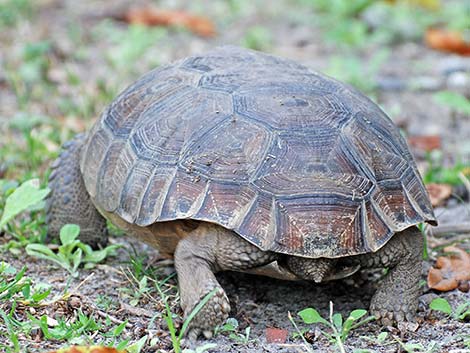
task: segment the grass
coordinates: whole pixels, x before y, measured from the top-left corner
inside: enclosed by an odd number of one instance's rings
[[[108,319],[97,319],[78,310],[74,313],[72,318],[59,317],[53,318],[48,314],[57,303],[66,302],[71,297],[67,291],[52,298],[52,289],[51,285],[35,284],[31,278],[26,276],[27,266],[23,266],[19,271],[8,263],[0,262],[0,321],[7,330],[0,331],[0,349],[6,352],[23,352],[27,347],[20,345],[20,337],[36,336],[39,329],[44,340],[63,341],[73,343],[91,343],[97,330],[103,332],[103,343],[117,347],[125,348],[129,340],[118,340],[127,322],[122,323],[116,326]],[[6,338],[7,343],[2,338]]]

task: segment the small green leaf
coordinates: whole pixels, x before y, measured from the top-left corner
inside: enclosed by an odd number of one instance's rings
[[[381,343],[385,341],[387,339],[388,335],[388,333],[386,332],[381,332],[377,337],[378,342],[382,342]]]
[[[340,330],[342,329],[343,321],[342,315],[339,313],[335,313],[332,317],[332,319],[333,323],[338,330]]]
[[[323,318],[321,316],[318,312],[318,311],[312,308],[307,308],[302,310],[298,313],[298,314],[306,324],[310,324],[319,323],[328,324],[328,322]]]
[[[66,245],[68,245],[72,243],[78,236],[80,232],[80,228],[78,225],[74,224],[66,224],[61,228],[60,233],[60,238],[61,244]]]
[[[120,325],[116,326],[113,330],[113,336],[116,337],[120,335],[125,328],[128,322],[128,320],[123,321]]]
[[[48,188],[43,189],[39,189],[39,179],[32,179],[25,182],[20,186],[6,199],[4,211],[0,220],[0,229],[4,227],[7,223],[20,213],[24,211],[30,207],[35,205],[41,201],[47,196],[50,191]]]
[[[37,257],[42,259],[51,260],[51,257],[58,261],[56,254],[50,249],[46,246],[42,244],[28,244],[25,249],[27,254],[31,256]]]
[[[434,94],[434,99],[439,103],[447,106],[456,111],[466,114],[470,115],[470,100],[464,96],[460,94],[454,92],[448,91],[442,91]]]
[[[349,317],[354,318],[352,319],[357,320],[367,314],[367,311],[363,309],[355,309],[350,313]]]
[[[70,272],[74,277],[78,275],[77,270],[81,262],[82,258],[82,254],[83,254],[82,250],[78,248],[72,255],[72,268]]]
[[[452,309],[450,305],[446,299],[442,298],[435,298],[430,304],[430,308],[433,310],[439,311],[449,315],[451,315],[452,311]]]
[[[147,340],[148,336],[146,335],[145,335],[138,341],[127,347],[126,350],[129,353],[140,353],[142,350]]]
[[[470,302],[462,302],[455,310],[454,317],[458,319],[459,320],[466,320],[467,317],[470,317]]]
[[[32,296],[33,301],[37,303],[47,298],[51,292],[51,288],[47,289],[47,290],[34,293]]]

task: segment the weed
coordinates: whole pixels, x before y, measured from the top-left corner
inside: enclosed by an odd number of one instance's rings
[[[132,284],[133,288],[132,292],[134,297],[131,301],[131,304],[137,304],[140,299],[144,297],[155,301],[151,294],[151,290],[155,287],[160,297],[159,305],[162,301],[165,309],[161,316],[166,322],[171,339],[173,347],[175,353],[200,353],[216,346],[212,344],[208,344],[198,347],[193,350],[185,349],[183,352],[181,347],[183,338],[189,327],[189,325],[193,318],[210,299],[215,294],[215,290],[214,290],[207,294],[188,316],[184,321],[178,334],[177,325],[175,320],[177,316],[172,310],[170,303],[170,296],[167,292],[174,290],[175,286],[168,284],[168,281],[175,275],[172,274],[161,280],[155,280],[150,277],[147,277],[142,270],[142,257],[135,257],[138,270],[135,272],[142,274],[142,277],[138,278],[131,272],[129,272],[130,278],[128,277],[129,282]],[[153,283],[153,287],[149,285],[149,281]],[[164,289],[165,286],[169,287]]]
[[[386,332],[381,332],[381,333],[376,336],[378,337],[373,337],[361,336],[361,339],[378,346],[382,346],[394,344],[396,343],[394,341],[389,339],[389,334]],[[374,353],[375,351],[367,349],[355,349],[354,348],[353,353]]]
[[[148,61],[142,59],[147,56],[150,48],[155,48],[159,40],[163,38],[167,33],[166,29],[162,28],[150,28],[139,25],[131,25],[124,30],[118,27],[113,22],[105,21],[94,31],[99,40],[102,38],[110,41],[113,45],[109,50],[106,57],[111,67],[119,72],[134,73],[136,67],[135,62],[138,60],[148,62],[150,67],[154,67],[158,65],[158,56],[147,57]]]
[[[0,302],[7,304],[0,307],[0,318],[6,329],[5,331],[0,331],[0,336],[6,336],[11,344],[11,346],[0,345],[0,348],[7,352],[20,352],[19,338],[19,334],[23,332],[29,332],[32,328],[32,324],[28,322],[24,323],[17,319],[16,310],[18,303],[22,306],[39,307],[50,294],[50,289],[43,286],[33,287],[31,279],[25,276],[26,266],[19,270],[4,262],[0,262]]]
[[[114,300],[114,299],[105,294],[98,294],[95,302],[98,308],[102,309],[100,310],[108,311],[113,309],[117,309],[117,305]]]
[[[354,1],[344,0],[300,0],[300,2],[314,8],[316,12],[315,22],[319,24],[327,40],[337,45],[351,48],[364,47],[371,44],[385,45],[405,40],[421,40],[427,28],[431,26],[441,25],[444,23],[455,30],[464,31],[468,30],[468,17],[469,5],[459,1],[442,3],[436,1],[426,6],[419,6],[418,1],[385,1],[363,0]]]
[[[16,24],[18,20],[24,17],[31,17],[33,10],[33,2],[30,0],[4,0],[0,2],[0,27],[10,27]]]
[[[330,342],[335,344],[342,353],[345,353],[344,343],[346,340],[350,332],[356,328],[366,323],[375,319],[373,316],[366,317],[365,319],[359,320],[367,314],[367,311],[363,309],[357,309],[352,311],[344,322],[341,313],[334,313],[333,308],[333,303],[330,301],[330,309],[329,320],[324,319],[318,312],[318,311],[312,308],[308,308],[301,311],[298,314],[305,324],[321,324],[327,327],[331,330],[331,333],[321,330],[322,334],[326,336]],[[289,315],[290,320],[299,333],[300,332],[292,317]]]
[[[420,343],[405,343],[396,337],[393,337],[396,341],[402,348],[405,352],[410,353],[429,353],[440,352],[440,346],[437,342],[433,341],[426,345],[424,345]]]
[[[266,28],[262,26],[253,26],[255,27],[248,28],[245,35],[242,39],[242,45],[248,48],[261,51],[269,49],[272,44],[272,37],[270,31]]]
[[[125,347],[126,352],[131,353],[140,353],[144,347],[148,337],[146,334],[145,336],[141,337],[138,341],[132,344]],[[119,345],[115,347],[117,350],[125,348],[120,346],[122,345]]]
[[[325,32],[326,39],[338,44],[348,46],[363,46],[367,41],[367,35],[368,29],[366,24],[359,19],[359,15],[367,8],[375,2],[372,0],[361,0],[357,1],[339,0],[323,0],[305,1],[302,1],[313,7],[321,16],[317,17],[320,26]]]
[[[441,91],[434,94],[434,100],[438,103],[442,105],[446,106],[450,108],[454,111],[459,113],[463,115],[470,115],[470,99],[466,98],[464,95],[449,91]]]
[[[470,317],[470,301],[464,302],[460,304],[454,309],[452,308],[450,304],[446,299],[442,298],[435,298],[430,304],[430,309],[441,312],[454,319],[462,321],[467,321]]]
[[[52,88],[48,83],[47,75],[50,65],[50,58],[51,46],[48,41],[42,41],[40,42],[28,43],[23,47],[22,56],[17,60],[21,63],[18,65],[15,61],[7,65],[6,75],[7,81],[16,95],[18,107],[23,110],[27,108],[31,101],[37,98],[43,97],[48,89]]]
[[[25,182],[11,192],[6,199],[2,216],[0,219],[0,229],[9,223],[14,217],[41,202],[48,194],[50,190],[46,188],[40,189],[38,179],[33,179]]]
[[[129,251],[129,260],[127,263],[130,267],[135,278],[138,280],[145,276],[155,278],[157,275],[155,271],[155,268],[146,264],[147,259],[147,255],[144,253],[138,253],[136,249],[132,245],[132,252]]]
[[[28,244],[26,247],[26,251],[28,255],[54,262],[65,269],[74,277],[78,277],[78,267],[83,263],[86,268],[91,268],[97,263],[103,260],[119,247],[119,245],[111,245],[101,250],[94,251],[89,245],[83,243],[76,238],[79,236],[80,229],[78,225],[67,224],[62,227],[60,231],[60,240],[61,244],[58,249],[58,253],[55,253],[45,245],[41,244]]]
[[[365,64],[364,59],[354,55],[345,55],[333,57],[328,68],[327,68],[326,73],[339,80],[344,81],[349,83],[370,96],[375,95],[377,86],[376,82],[376,78],[381,67],[387,59],[389,54],[387,50],[384,49],[377,52]]]
[[[248,325],[245,329],[244,333],[239,333],[238,330],[239,326],[238,321],[234,318],[229,318],[224,325],[216,328],[215,333],[216,335],[220,333],[228,333],[228,337],[234,341],[240,344],[246,344],[251,341],[250,337],[251,329]]]
[[[32,282],[30,278],[24,276],[26,271],[26,265],[19,271],[12,266],[4,262],[0,262],[0,299],[1,301],[14,299],[20,302],[22,305],[35,306],[39,305],[42,301],[48,297],[50,293],[50,288],[43,286],[32,288]]]
[[[432,183],[441,183],[453,185],[457,185],[462,184],[462,174],[465,178],[470,176],[470,166],[459,162],[456,162],[453,166],[449,167],[443,165],[443,159],[442,152],[438,150],[434,150],[426,155],[426,160],[429,166],[423,176],[423,180],[425,184]]]

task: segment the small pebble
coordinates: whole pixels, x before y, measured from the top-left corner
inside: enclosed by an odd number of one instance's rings
[[[469,87],[470,87],[470,72],[461,72],[457,71],[459,72],[454,72],[452,73],[447,77],[446,84],[448,88],[459,89],[463,89]]]
[[[458,288],[461,292],[468,293],[470,289],[470,282],[468,281],[460,281]]]

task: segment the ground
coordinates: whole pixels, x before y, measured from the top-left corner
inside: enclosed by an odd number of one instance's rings
[[[122,19],[128,8],[147,5],[151,2],[121,0],[116,2],[39,0],[0,1],[0,133],[0,179],[22,181],[38,176],[44,186],[52,160],[58,155],[60,145],[76,133],[87,130],[116,94],[151,68],[223,44],[238,44],[294,59],[315,70],[324,72],[357,86],[376,101],[402,129],[410,144],[426,182],[442,182],[455,184],[453,197],[435,211],[441,223],[456,226],[466,223],[470,214],[468,192],[458,175],[460,170],[464,180],[470,164],[470,116],[438,100],[438,93],[445,90],[470,96],[470,58],[433,50],[423,44],[423,39],[421,10],[404,8],[397,11],[401,26],[386,28],[386,18],[376,30],[380,10],[374,9],[347,17],[332,11],[322,12],[312,5],[323,1],[300,1],[286,0],[268,3],[261,1],[161,1],[151,3],[165,9],[176,8],[203,15],[215,23],[217,34],[212,37],[201,37],[181,28],[129,27]],[[41,352],[73,344],[135,342],[143,337],[148,337],[140,352],[170,352],[173,348],[168,323],[164,320],[166,299],[177,329],[182,325],[172,261],[160,258],[158,252],[114,230],[110,243],[122,245],[114,255],[90,269],[79,268],[77,277],[51,262],[26,255],[25,244],[45,239],[44,212],[40,210],[27,215],[0,231],[1,259],[18,269],[26,265],[26,275],[36,285],[43,283],[51,288],[51,293],[41,305],[34,306],[10,299],[0,302],[0,314],[8,314],[17,321],[0,318],[0,347],[9,352]],[[225,273],[218,276],[231,301],[233,316],[240,326],[232,332],[227,329],[210,340],[196,343],[212,342],[218,345],[210,352],[308,352],[332,352],[340,350],[321,333],[332,331],[321,325],[303,325],[297,312],[308,307],[315,308],[328,318],[329,301],[345,319],[351,310],[367,308],[379,273],[359,274],[347,280],[319,285],[303,282],[287,282],[236,273]],[[447,299],[453,308],[470,300],[470,293],[457,290],[444,293],[429,290],[424,283],[428,269],[433,264],[443,245],[458,240],[461,248],[470,250],[469,233],[435,235],[427,228],[429,256],[423,263],[423,288],[417,326],[401,330],[381,327],[373,321],[352,330],[344,345],[346,352],[391,352],[470,352],[470,323],[430,310],[429,303],[437,296]],[[288,339],[280,344],[266,342],[266,329],[275,327],[288,331]],[[61,318],[67,322],[71,335],[53,332]],[[97,322],[70,328],[80,315]],[[304,334],[306,342],[302,340],[288,317],[289,312]],[[350,21],[350,30],[342,31],[333,25],[339,21]],[[366,23],[367,33],[352,29]],[[41,317],[47,319],[46,330],[36,319]],[[12,338],[16,330],[18,341],[16,349]],[[387,332],[387,337],[381,341],[380,332]],[[437,144],[431,153],[429,144]],[[122,332],[116,328],[123,322]]]

